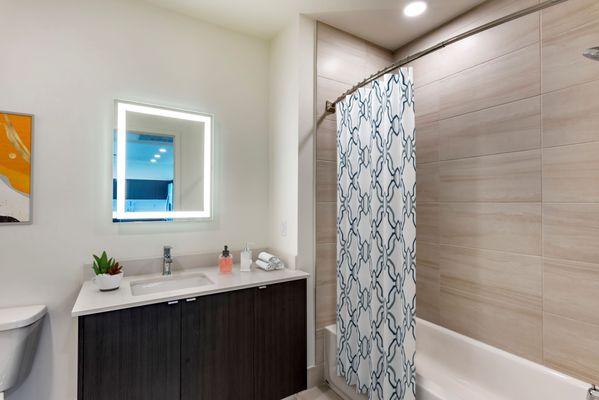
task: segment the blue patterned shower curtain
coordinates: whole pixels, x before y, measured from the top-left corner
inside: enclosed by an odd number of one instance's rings
[[[337,105],[338,188],[337,213],[337,346],[338,356],[337,372],[360,393],[368,393],[369,399],[392,400],[415,400],[415,321],[416,291],[415,287],[416,231],[415,121],[412,69],[402,69],[396,74],[389,74],[374,82],[371,87],[359,89]]]

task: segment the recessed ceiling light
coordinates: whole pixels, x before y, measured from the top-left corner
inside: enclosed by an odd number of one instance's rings
[[[405,16],[410,17],[414,17],[418,16],[422,14],[426,11],[427,7],[427,3],[424,1],[412,1],[405,6],[404,11],[403,11]]]
[[[161,156],[160,154],[156,154],[155,153],[154,158],[158,159],[162,157]]]
[[[151,164],[152,163],[156,163],[157,161],[157,160],[153,158],[154,159],[150,159]]]
[[[161,148],[160,147],[159,152],[164,153],[168,152],[167,151],[165,148]]]

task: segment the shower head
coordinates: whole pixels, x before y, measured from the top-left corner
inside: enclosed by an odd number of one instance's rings
[[[592,60],[599,61],[599,47],[593,47],[584,51],[583,55],[588,58]]]

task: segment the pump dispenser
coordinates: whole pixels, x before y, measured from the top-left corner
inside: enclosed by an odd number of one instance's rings
[[[252,252],[249,246],[249,243],[246,242],[245,248],[242,250],[240,260],[240,271],[243,272],[250,272],[251,270],[251,265],[253,261],[252,258]]]
[[[224,249],[219,257],[219,267],[220,273],[231,273],[232,271],[233,262],[233,258],[228,249],[228,245],[224,245]]]

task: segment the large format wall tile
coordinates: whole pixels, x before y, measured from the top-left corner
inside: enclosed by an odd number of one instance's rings
[[[575,202],[579,203],[590,202],[599,202],[599,142],[581,144],[543,149],[543,202]]]
[[[336,284],[336,243],[331,243],[329,244],[316,244],[316,258],[315,262],[316,272],[316,286],[331,284]]]
[[[442,49],[412,62],[407,66],[413,68],[414,80],[414,87],[419,88],[435,81],[441,78],[441,66],[444,61],[445,49]]]
[[[441,76],[445,77],[475,66],[533,44],[539,42],[539,13],[535,13],[513,21],[512,21],[491,29],[469,38],[464,39],[447,47],[445,53],[446,57],[439,64],[441,67]]]
[[[367,42],[365,61],[366,59],[365,75],[360,78],[354,84],[358,83],[367,77],[387,67],[393,63],[393,54],[389,50],[372,45]]]
[[[527,308],[540,313],[542,302],[542,272],[541,257],[501,252],[441,245],[439,259],[441,284],[445,287],[479,296],[491,298],[498,303],[504,303],[506,307]]]
[[[439,221],[440,243],[468,247],[484,249],[506,251],[534,255],[540,255],[541,241],[540,235],[541,227],[541,209],[540,204],[528,203],[441,203]]]
[[[544,312],[543,321],[543,345],[544,363],[549,366],[588,382],[596,382],[599,375],[599,325],[592,324],[558,316]]]
[[[321,121],[317,126],[317,134],[316,159],[319,160],[336,161],[337,157],[336,138],[337,133],[336,126],[336,121],[328,118]]]
[[[416,235],[418,244],[422,241],[432,243],[439,243],[439,205],[435,203],[418,203],[417,199],[417,228]]]
[[[440,81],[440,87],[439,114],[441,119],[487,108],[538,95],[540,91],[540,78],[539,45],[534,44],[451,76]]]
[[[316,112],[317,120],[320,121],[325,118],[336,123],[336,115],[325,113],[325,107],[326,101],[333,101],[352,86],[351,84],[344,83],[319,76],[317,78],[317,99]]]
[[[416,184],[417,194],[416,199],[418,203],[437,202],[439,193],[439,163],[428,163],[426,164],[417,164],[416,171]]]
[[[337,198],[337,173],[336,169],[337,165],[335,161],[324,161],[318,160],[316,163],[316,202],[336,202]]]
[[[439,121],[433,121],[428,123],[421,123],[417,122],[416,127],[416,159],[417,163],[424,163],[438,161],[439,159]]]
[[[592,323],[599,324],[599,295],[599,264],[592,264],[563,260],[545,258],[543,264],[544,270],[543,274],[544,280],[543,292],[544,302],[544,311],[562,316]]]
[[[492,297],[480,296],[474,294],[453,289],[442,284],[440,302],[442,324],[447,328],[515,354],[538,362],[542,360],[541,342],[542,332],[542,315],[540,311],[534,311],[529,308],[504,303]]]
[[[345,32],[339,30],[325,24],[318,24],[317,65],[318,76],[319,76],[353,85],[364,78],[366,74],[366,42]]]
[[[418,242],[417,247],[416,273],[417,273],[416,281],[417,305],[416,310],[419,317],[435,323],[440,323],[439,296],[440,292],[439,269],[439,245],[425,242]]]
[[[543,209],[543,256],[552,258],[574,260],[592,263],[599,263],[599,204],[544,204]]]
[[[599,18],[599,2],[595,0],[568,0],[568,1],[546,9],[542,11],[542,33],[543,39],[553,38],[565,32],[569,31],[586,24],[596,22]]]
[[[439,180],[440,184],[439,195],[441,201],[492,202],[541,202],[541,157],[540,150],[527,151],[461,159],[449,161],[441,161],[439,167]]]
[[[542,95],[543,116],[542,120],[543,134],[543,146],[548,147],[594,141],[599,141],[599,95],[599,81],[594,81],[589,83],[576,86]]]
[[[433,82],[433,83],[414,89],[415,103],[415,118],[417,127],[423,124],[427,124],[439,120],[439,92],[440,86],[438,81]]]
[[[439,159],[445,160],[525,150],[540,148],[540,97],[530,98],[443,120],[439,121]]]
[[[556,37],[543,40],[542,51],[542,89],[544,93],[595,80],[599,80],[599,69],[596,62],[588,59],[582,56],[583,50],[590,47],[597,46],[599,35],[599,24],[593,22],[566,32]]]
[[[316,312],[316,329],[324,328],[328,325],[335,323],[336,319],[336,283],[331,284],[324,284],[316,287],[316,297],[317,301]]]
[[[336,236],[337,232],[336,221],[337,206],[336,202],[328,202],[324,203],[316,203],[316,244],[332,243],[336,243]]]

